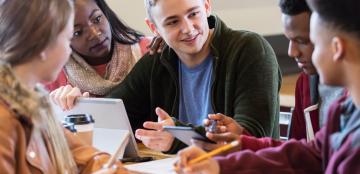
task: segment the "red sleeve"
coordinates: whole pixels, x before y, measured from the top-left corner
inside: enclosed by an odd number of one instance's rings
[[[242,135],[251,136],[253,136],[250,132],[245,129],[244,129],[242,133]]]
[[[299,141],[294,140],[290,140],[277,147],[267,148],[253,152],[255,151],[246,150],[233,153],[224,157],[214,157],[219,163],[222,174],[231,173],[235,174],[240,173],[287,173],[323,173],[322,168],[322,164],[321,151],[324,140],[325,134],[324,128],[316,134],[316,139],[307,144],[305,140]]]
[[[142,55],[146,54],[149,50],[148,45],[150,45],[151,41],[152,41],[153,37],[142,37],[140,41],[139,40],[139,44],[141,51]]]
[[[360,173],[359,156],[360,158],[360,148],[355,148],[357,149],[353,149],[351,153],[349,155],[345,156],[345,159],[337,166],[333,166],[336,168],[332,170],[335,171],[338,173],[347,174],[351,173],[355,174],[356,173]],[[327,170],[326,172],[328,172]]]
[[[271,138],[258,138],[251,136],[242,135],[240,138],[241,142],[241,149],[244,150],[249,149],[247,150],[257,151],[261,149],[262,149],[270,147],[275,147],[279,146],[284,143],[283,141],[275,140]]]
[[[68,84],[68,81],[64,71],[63,69],[59,74],[57,78],[54,82],[46,84],[45,85],[46,89],[50,91],[50,92],[60,87],[60,86],[64,86]]]

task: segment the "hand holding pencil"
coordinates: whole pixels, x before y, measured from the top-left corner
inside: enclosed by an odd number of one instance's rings
[[[175,167],[176,172],[187,173],[191,173],[212,174],[216,174],[220,173],[220,169],[219,164],[215,160],[210,157],[212,157],[223,152],[231,149],[238,146],[240,142],[236,141],[234,141],[230,143],[220,147],[208,153],[195,146],[191,146],[179,152],[178,155],[180,159],[179,160]]]

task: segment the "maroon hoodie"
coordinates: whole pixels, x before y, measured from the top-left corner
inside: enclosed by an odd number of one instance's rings
[[[360,173],[360,109],[357,109],[350,98],[343,97],[334,103],[330,108],[328,114],[328,119],[325,125],[316,135],[314,140],[308,143],[304,140],[298,141],[292,140],[288,141],[277,147],[267,148],[255,151],[247,150],[234,153],[224,157],[216,157],[220,165],[221,173],[227,174],[234,173],[264,173],[268,174],[275,173],[304,173],[308,174],[315,173]],[[254,144],[258,144],[254,141],[262,141],[258,139],[245,136],[241,137],[249,143],[252,139]],[[275,143],[274,147],[279,142],[273,141],[269,141],[269,143]]]
[[[296,84],[295,95],[295,105],[294,110],[292,114],[291,125],[289,134],[289,138],[294,138],[298,140],[306,138],[306,126],[304,114],[305,109],[310,106],[318,103],[318,80],[317,75],[310,76],[302,72],[297,80]],[[315,134],[319,129],[319,110],[317,109],[310,112],[310,117],[312,124],[313,129]]]

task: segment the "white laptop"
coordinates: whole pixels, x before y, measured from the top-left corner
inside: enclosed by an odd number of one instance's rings
[[[129,157],[133,157],[138,156],[138,149],[127,114],[122,99],[98,98],[79,98],[76,102],[75,106],[72,110],[68,111],[62,111],[59,106],[52,104],[55,112],[59,119],[64,120],[65,116],[73,114],[91,114],[95,121],[94,130],[93,145],[100,150],[114,154],[120,144],[122,140],[129,131],[130,133],[130,139],[128,144],[126,147],[124,156]]]

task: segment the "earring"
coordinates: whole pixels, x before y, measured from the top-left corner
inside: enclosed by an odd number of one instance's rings
[[[47,56],[46,56],[45,52],[42,52],[40,55],[41,62],[42,61],[46,61],[47,60]]]

